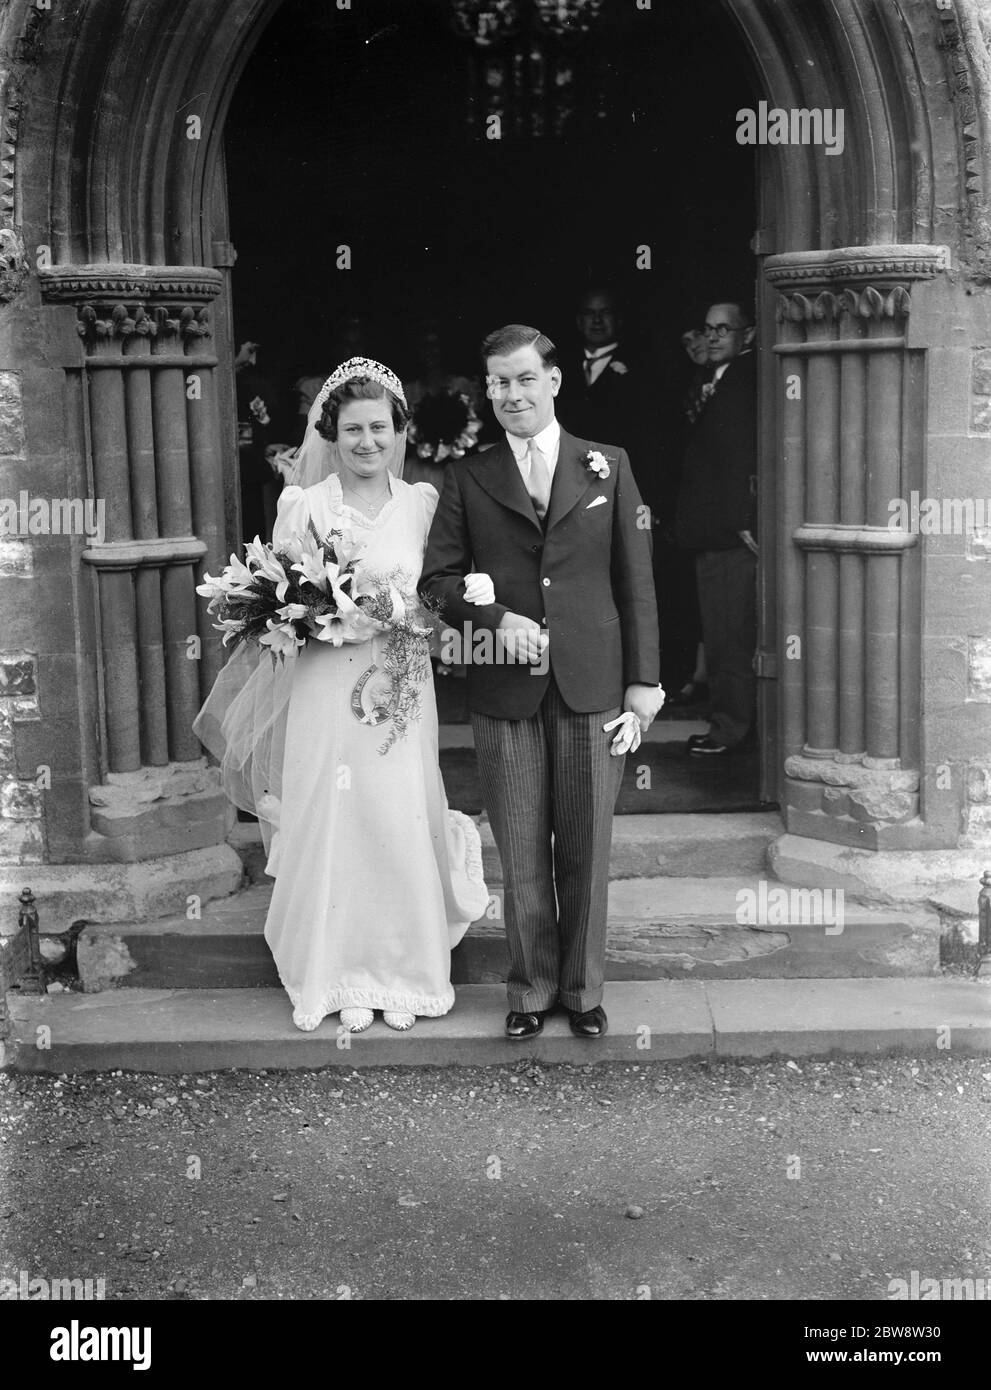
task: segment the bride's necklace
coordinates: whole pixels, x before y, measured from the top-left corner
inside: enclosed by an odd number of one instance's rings
[[[386,499],[390,496],[390,488],[387,480],[383,491],[374,498],[368,500],[344,483],[342,489],[345,498],[349,494],[356,502],[360,510],[373,517],[377,515],[385,504]]]

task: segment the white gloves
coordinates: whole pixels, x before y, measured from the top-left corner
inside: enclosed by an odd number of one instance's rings
[[[493,604],[495,600],[494,586],[489,575],[482,573],[471,573],[465,577],[465,600],[477,606],[484,606]]]

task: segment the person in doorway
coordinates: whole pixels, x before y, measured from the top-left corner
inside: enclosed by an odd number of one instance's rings
[[[671,709],[702,704],[708,697],[698,601],[694,557],[675,543],[674,520],[684,456],[687,430],[697,417],[706,399],[706,389],[714,371],[709,364],[708,342],[701,328],[691,327],[682,332],[680,342],[691,365],[689,383],[682,397],[679,418],[670,428],[679,441],[671,452],[673,468],[670,489],[665,498],[665,524],[655,540],[655,578],[658,594],[664,593],[668,598],[663,607],[665,629],[662,635],[662,651],[674,675],[662,668],[662,678],[672,678],[675,690],[666,703]]]
[[[260,342],[248,339],[241,342],[234,360],[237,413],[242,531],[246,538],[271,536],[282,480],[274,459],[284,445],[278,442],[286,437],[285,404],[273,376],[259,365]]]
[[[753,663],[756,641],[756,594],[755,487],[757,468],[757,426],[755,328],[750,311],[739,301],[722,301],[709,307],[704,327],[713,376],[703,389],[699,412],[689,427],[675,522],[676,543],[694,553],[702,631],[710,696],[710,730],[689,740],[689,754],[701,758],[722,756],[742,746],[751,735],[756,709],[756,680]]]
[[[575,320],[581,344],[578,355],[563,372],[558,412],[564,427],[577,436],[590,439],[608,439],[626,450],[642,493],[648,490],[640,472],[645,463],[643,382],[627,343],[622,336],[623,322],[617,297],[608,287],[591,287],[579,299]]]

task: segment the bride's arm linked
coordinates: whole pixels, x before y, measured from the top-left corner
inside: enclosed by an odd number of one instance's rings
[[[498,629],[508,609],[497,602],[488,576],[472,575],[473,557],[456,467],[449,467],[430,530],[420,585],[420,593],[441,603],[444,620],[454,625],[472,624],[476,628]]]

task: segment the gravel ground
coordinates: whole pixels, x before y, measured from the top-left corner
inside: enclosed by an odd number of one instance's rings
[[[987,1178],[991,1085],[988,1060],[946,1058],[751,1064],[414,1069],[189,1075],[0,1076],[0,1277],[104,1278],[107,1299],[645,1299],[729,1300],[884,1299],[890,1278],[991,1278],[991,1203]]]

